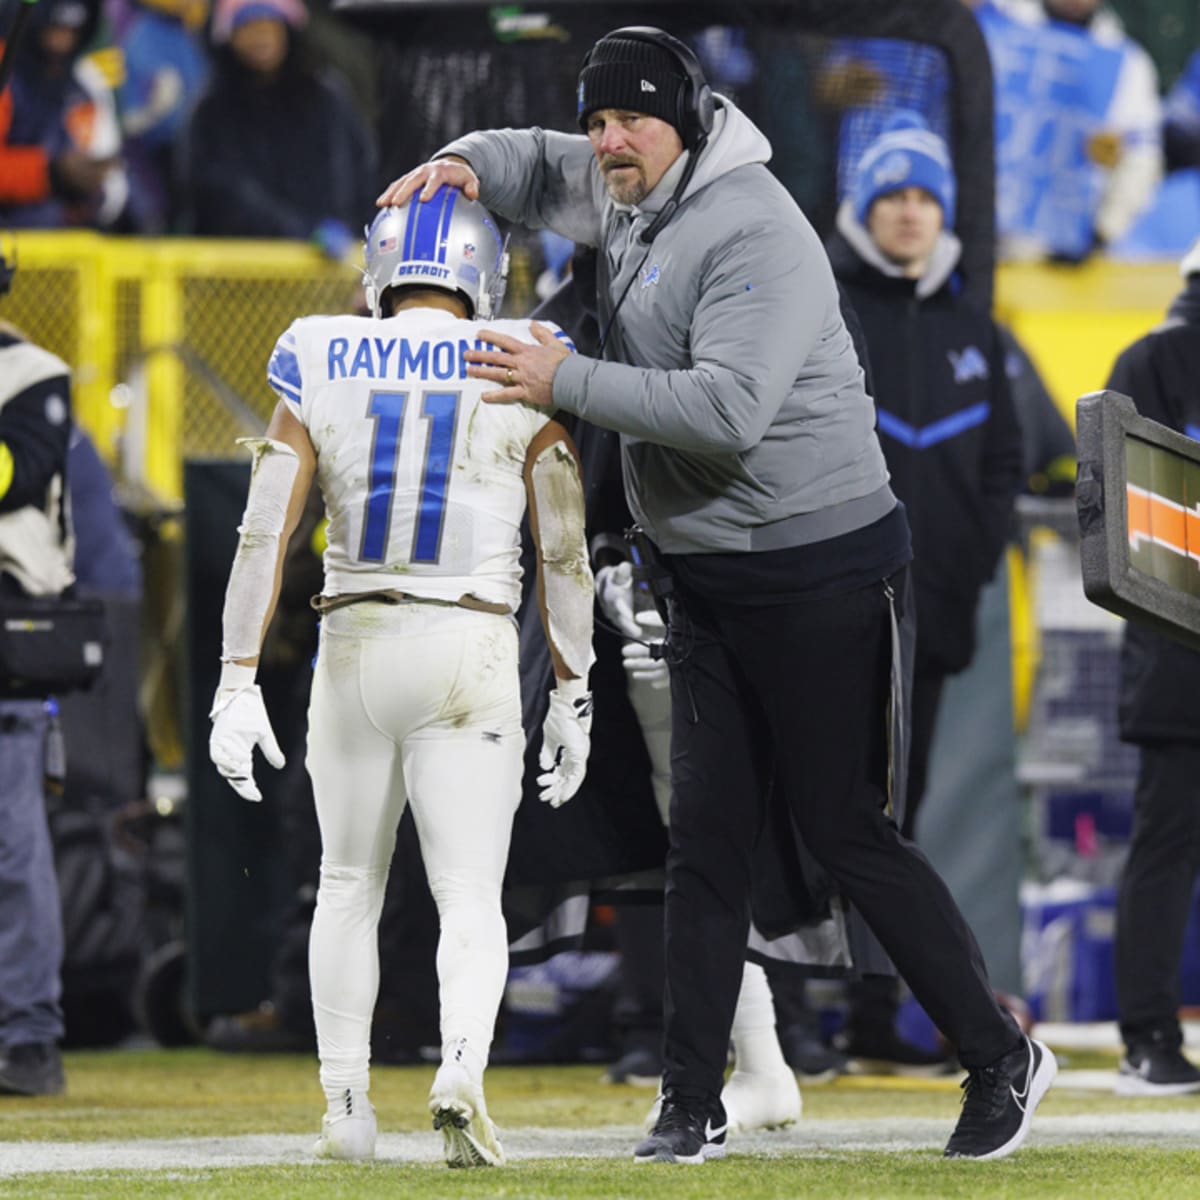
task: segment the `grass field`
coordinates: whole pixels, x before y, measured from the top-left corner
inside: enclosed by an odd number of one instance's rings
[[[939,1154],[957,1115],[958,1080],[915,1081],[851,1078],[804,1090],[805,1118],[791,1129],[731,1139],[729,1158],[696,1168],[633,1164],[629,1154],[653,1095],[647,1090],[603,1085],[599,1066],[495,1068],[488,1075],[489,1104],[511,1159],[508,1169],[451,1173],[440,1160],[440,1138],[430,1130],[425,1102],[433,1067],[378,1067],[373,1073],[372,1093],[381,1129],[377,1161],[370,1164],[328,1164],[309,1156],[322,1108],[314,1060],[304,1056],[229,1057],[197,1049],[68,1054],[68,1093],[60,1098],[0,1098],[0,1197],[267,1198],[479,1197],[613,1199],[627,1197],[706,1198],[990,1197],[1200,1197],[1200,1097],[1128,1101],[1096,1088],[1096,1071],[1114,1067],[1111,1056],[1075,1056],[1042,1106],[1025,1150],[999,1163],[946,1162]]]

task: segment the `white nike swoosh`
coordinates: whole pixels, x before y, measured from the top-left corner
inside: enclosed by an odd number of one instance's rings
[[[1028,1044],[1029,1060],[1026,1079],[1023,1091],[1019,1092],[1010,1084],[1010,1092],[1019,1109],[1024,1113],[1026,1109],[1026,1103],[1030,1089],[1034,1067],[1034,1049],[1032,1044]]]
[[[711,1120],[706,1121],[705,1134],[706,1141],[725,1134],[728,1125],[724,1123],[721,1127],[714,1129],[711,1124]]]

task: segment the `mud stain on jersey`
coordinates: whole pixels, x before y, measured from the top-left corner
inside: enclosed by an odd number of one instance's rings
[[[485,464],[524,464],[526,445],[506,427],[499,424],[497,419],[501,414],[489,409],[485,403],[480,403],[474,408],[468,421],[466,440],[464,446],[465,460],[456,464],[456,469],[477,471]]]

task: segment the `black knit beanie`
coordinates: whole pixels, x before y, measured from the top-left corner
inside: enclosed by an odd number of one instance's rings
[[[597,42],[580,74],[577,94],[579,126],[586,132],[588,116],[598,109],[611,108],[644,114],[664,120],[682,134],[679,123],[679,98],[688,81],[674,55],[656,44],[638,39],[609,35]]]

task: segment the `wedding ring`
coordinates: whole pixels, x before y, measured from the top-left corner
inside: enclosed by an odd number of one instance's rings
[[[505,382],[507,386],[511,387],[514,381],[513,372],[511,367],[506,368]]]

